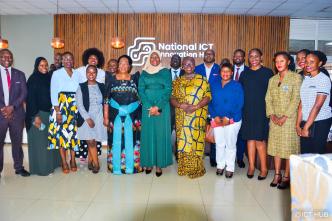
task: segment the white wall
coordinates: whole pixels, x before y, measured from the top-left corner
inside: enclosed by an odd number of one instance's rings
[[[13,66],[25,72],[27,78],[32,73],[33,69],[34,62],[36,57],[41,56],[45,57],[49,62],[50,64],[53,63],[53,50],[50,45],[53,35],[53,16],[49,15],[1,15],[1,26],[2,36],[9,41],[9,49],[13,52],[14,56],[14,64]]]

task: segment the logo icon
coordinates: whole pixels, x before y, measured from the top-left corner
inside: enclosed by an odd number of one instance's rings
[[[152,42],[156,39],[153,37],[138,37],[134,39],[134,44],[127,49],[127,54],[132,58],[133,62],[132,66],[142,66],[144,63],[145,65],[146,60],[151,52],[156,49],[156,46],[154,42]]]

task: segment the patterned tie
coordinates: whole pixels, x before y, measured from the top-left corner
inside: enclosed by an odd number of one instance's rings
[[[178,77],[177,72],[178,74],[178,70],[174,70],[174,72],[173,70],[174,76],[173,80],[176,80]]]
[[[11,79],[10,74],[7,68],[5,68],[7,78],[8,90],[10,90],[11,83]]]
[[[239,79],[239,69],[241,68],[237,68],[235,78],[236,81],[240,80]]]

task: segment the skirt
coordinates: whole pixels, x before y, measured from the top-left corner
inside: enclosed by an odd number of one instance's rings
[[[62,115],[62,123],[58,124],[56,121],[56,112],[53,106],[52,108],[49,120],[50,122],[48,133],[48,137],[49,143],[48,149],[57,149],[62,148],[77,151],[79,150],[80,141],[77,138],[77,127],[76,122],[78,110],[76,104],[75,96],[75,92],[60,92],[58,98],[59,105],[60,111]]]

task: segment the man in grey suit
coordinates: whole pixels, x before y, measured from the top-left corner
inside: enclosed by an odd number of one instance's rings
[[[2,49],[0,52],[0,75],[1,73],[0,82],[0,174],[3,170],[4,150],[4,143],[7,130],[9,129],[9,131],[12,147],[12,155],[14,162],[15,173],[25,177],[31,174],[23,168],[23,158],[22,141],[25,113],[23,105],[27,95],[27,88],[25,74],[22,72],[12,67],[13,59],[13,55],[11,51],[7,49]]]

